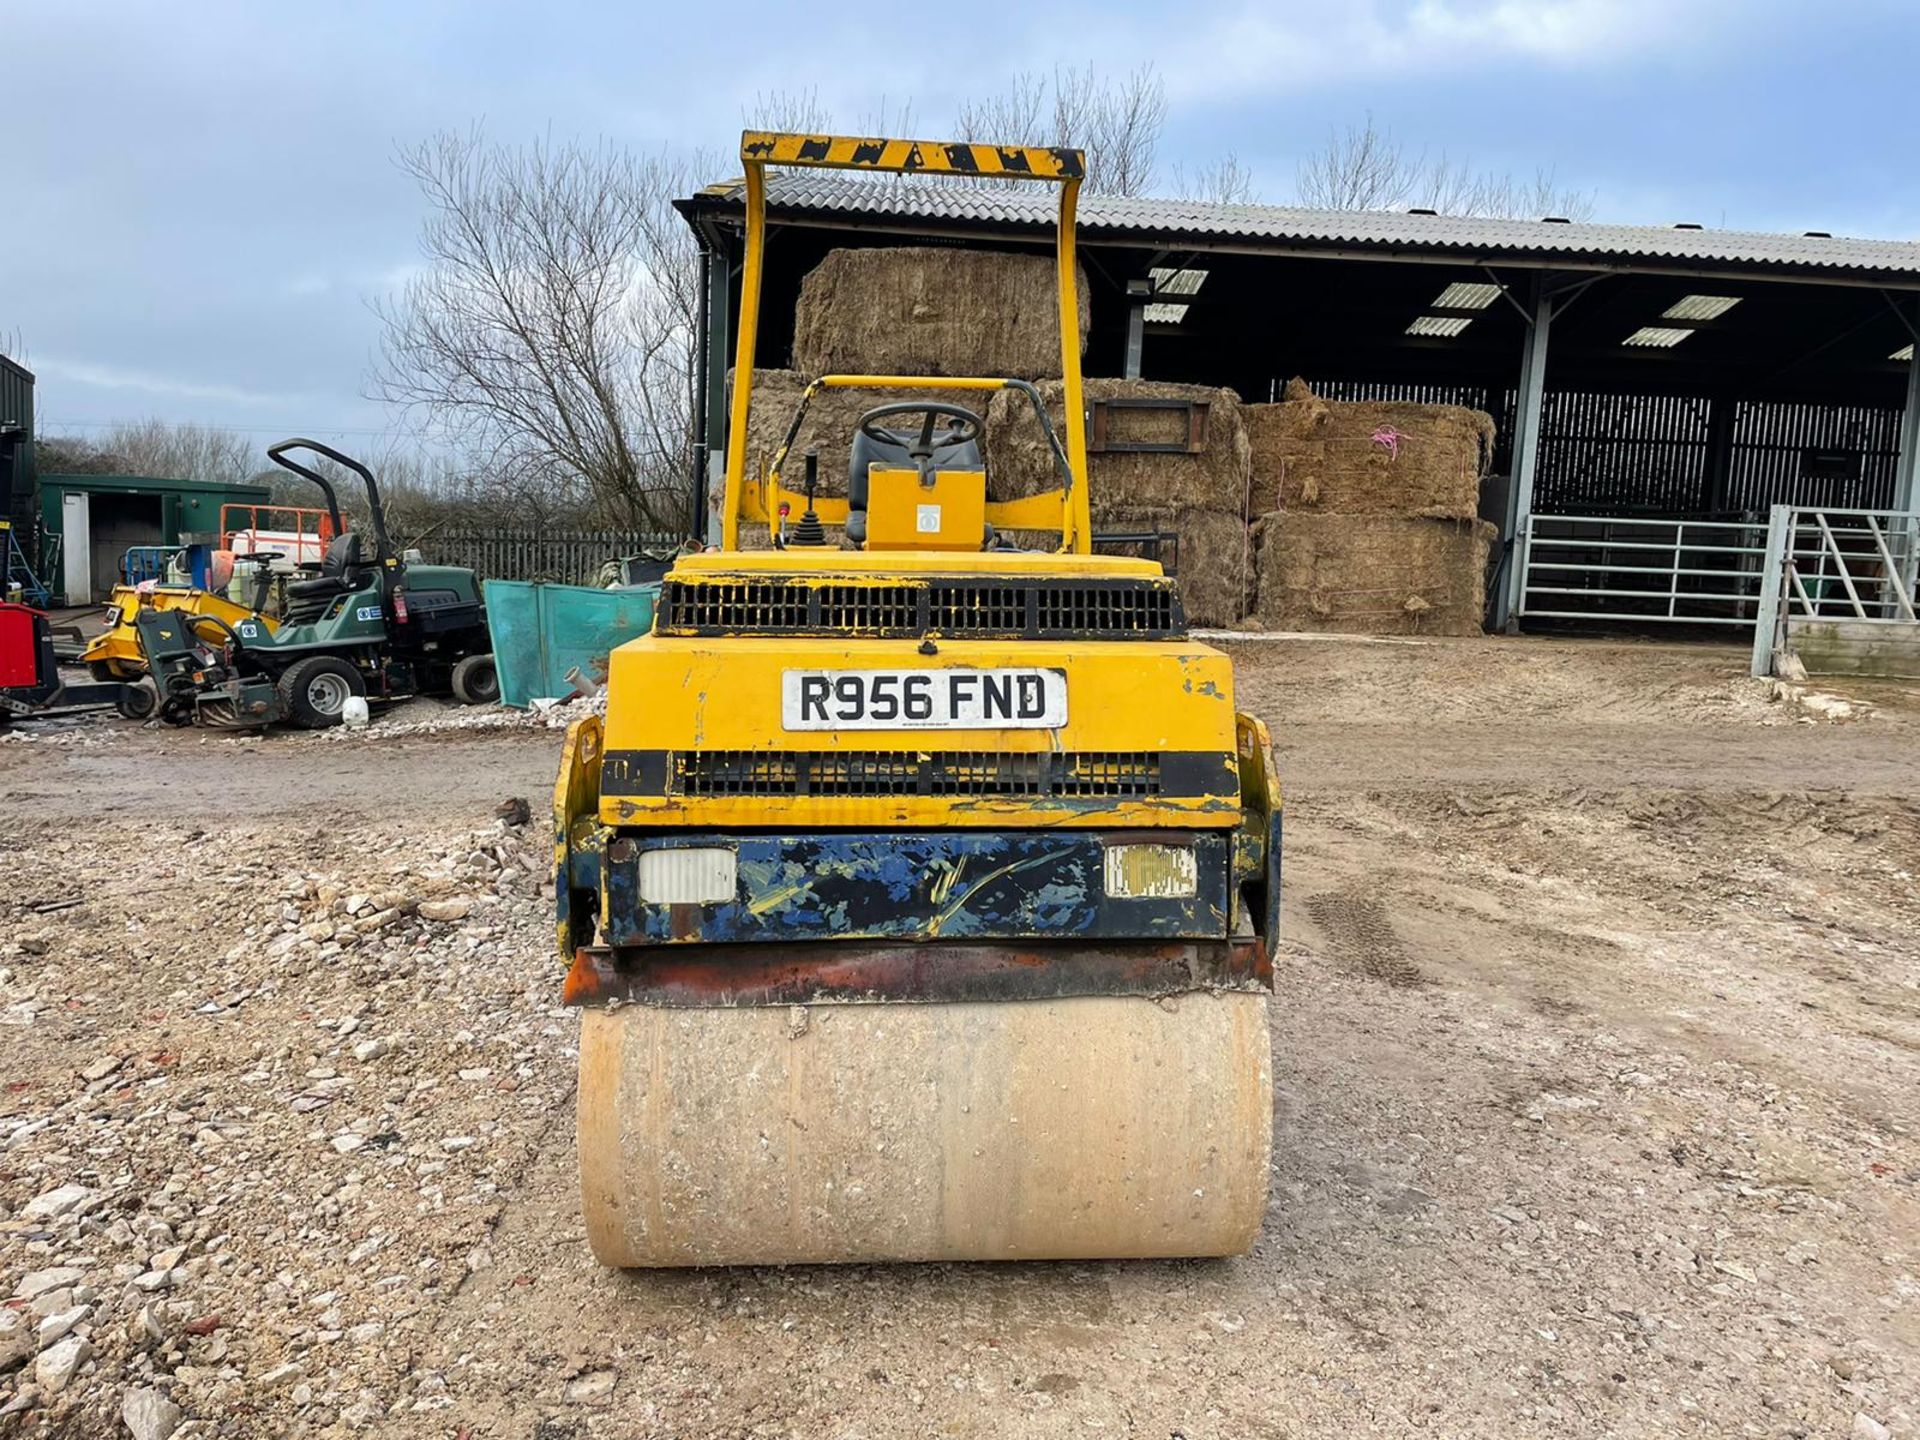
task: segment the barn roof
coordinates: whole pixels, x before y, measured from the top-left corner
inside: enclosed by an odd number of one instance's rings
[[[1083,241],[1219,249],[1608,270],[1624,269],[1687,274],[1759,275],[1920,288],[1920,242],[1672,226],[1637,226],[1564,221],[1464,217],[1402,211],[1349,211],[1089,194],[1079,202],[1079,235]],[[1052,188],[884,180],[811,172],[773,172],[768,185],[769,210],[785,221],[944,231],[966,236],[1040,234],[1050,228],[1057,200]],[[710,187],[683,204],[691,214],[737,212],[742,204],[739,181]]]

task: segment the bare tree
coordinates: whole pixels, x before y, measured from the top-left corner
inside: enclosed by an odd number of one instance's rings
[[[1482,171],[1443,154],[1432,158],[1425,151],[1411,152],[1369,115],[1364,123],[1331,133],[1324,147],[1306,158],[1297,169],[1296,188],[1300,202],[1323,209],[1374,210],[1407,206],[1433,209],[1444,214],[1528,218],[1550,215],[1571,219],[1588,219],[1594,211],[1593,194],[1558,186],[1551,171],[1538,171],[1529,180],[1496,171]]]
[[[964,101],[957,112],[955,126],[961,139],[972,142],[1035,145],[1054,143],[1049,137],[1047,100],[1052,86],[1048,77],[1037,72],[1017,72],[999,91]]]
[[[418,183],[431,208],[422,235],[424,265],[400,292],[375,305],[385,330],[373,384],[375,397],[422,414],[430,433],[478,457],[482,469],[538,487],[574,492],[605,522],[674,529],[682,522],[692,393],[690,375],[698,289],[693,237],[669,203],[692,188],[694,169],[687,159],[636,156],[614,147],[539,142],[520,148],[489,144],[477,132],[441,134],[401,154],[400,167]]]
[[[1116,77],[1089,67],[1058,66],[1051,72],[1024,71],[1014,74],[1001,89],[962,102],[952,126],[961,139],[978,142],[1036,146],[1071,145],[1087,151],[1088,168],[1086,187],[1091,194],[1143,195],[1154,189],[1158,149],[1168,110],[1164,83],[1149,65]],[[748,123],[760,128],[807,133],[832,131],[836,120],[815,89],[762,92],[743,113]],[[1197,172],[1192,182],[1179,182],[1191,194],[1245,199],[1250,190],[1246,174],[1230,156],[1224,163]],[[911,100],[894,107],[883,95],[875,111],[860,116],[859,127],[866,134],[910,133],[914,125]],[[889,184],[899,177],[871,177]]]
[[[779,133],[826,133],[832,129],[832,113],[820,100],[817,86],[802,90],[778,89],[756,94],[753,104],[743,109],[743,120],[750,128]]]
[[[1087,151],[1089,193],[1142,196],[1153,188],[1157,152],[1167,112],[1164,83],[1149,65],[1117,77],[1085,67],[1060,66],[1048,76],[1030,72],[1017,73],[1001,91],[962,104],[954,122],[962,140],[1023,145],[1071,145]]]
[[[153,418],[137,422],[123,422],[107,428],[96,438],[62,435],[41,436],[37,442],[38,468],[48,473],[113,474],[207,481],[224,484],[245,483],[257,473],[259,462],[258,446],[241,434],[218,426]]]
[[[1215,161],[1189,169],[1176,163],[1173,173],[1172,194],[1179,198],[1223,204],[1252,204],[1258,201],[1251,174],[1231,151]]]

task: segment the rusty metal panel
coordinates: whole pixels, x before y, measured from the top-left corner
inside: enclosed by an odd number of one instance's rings
[[[682,1008],[790,1005],[827,1000],[885,1002],[1013,1001],[1096,995],[1168,996],[1206,990],[1271,990],[1274,972],[1265,946],[1255,938],[1169,943],[983,945],[919,944],[671,947],[644,949],[592,946],[579,949],[563,990],[564,1004],[589,1007],[616,1001]]]

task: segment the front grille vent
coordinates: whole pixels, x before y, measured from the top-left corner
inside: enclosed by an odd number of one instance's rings
[[[929,633],[958,638],[1176,638],[1185,634],[1185,617],[1171,580],[1061,580],[996,583],[987,581],[939,580],[884,584],[811,583],[797,579],[689,581],[670,579],[663,584],[659,604],[659,633],[666,635],[857,635],[884,638],[914,638]]]
[[[898,752],[779,752],[711,750],[673,753],[669,774],[673,794],[702,797],[775,795],[869,797],[905,795],[1090,798],[1149,797],[1162,793],[1161,758],[1156,752],[1002,752],[980,751]]]

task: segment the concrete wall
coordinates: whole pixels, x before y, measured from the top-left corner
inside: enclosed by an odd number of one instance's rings
[[[1853,620],[1818,620],[1794,619],[1788,623],[1787,648],[1800,659],[1809,675],[1853,675],[1877,677],[1920,678],[1920,624]]]

